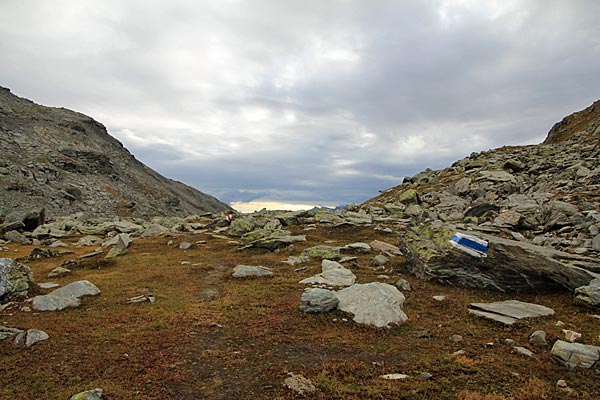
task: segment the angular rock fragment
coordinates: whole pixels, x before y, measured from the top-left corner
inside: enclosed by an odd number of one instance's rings
[[[61,310],[70,307],[75,307],[79,306],[81,301],[80,298],[88,295],[92,296],[100,294],[100,290],[90,282],[86,280],[74,282],[45,295],[35,296],[33,299],[33,309],[37,311],[52,311]]]
[[[273,272],[268,268],[261,266],[255,266],[239,265],[234,268],[234,273],[233,271],[232,277],[237,278],[260,277],[273,276]]]
[[[0,258],[0,302],[15,296],[26,296],[28,291],[34,283],[33,273],[31,271],[28,267],[17,262],[11,258]]]

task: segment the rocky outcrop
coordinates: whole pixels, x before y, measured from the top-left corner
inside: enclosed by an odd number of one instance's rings
[[[18,209],[20,214],[42,209],[50,216],[71,214],[80,211],[88,211],[101,216],[128,216],[183,215],[231,211],[230,207],[214,198],[184,184],[165,178],[139,161],[125,149],[121,143],[109,135],[104,126],[91,118],[66,109],[45,107],[11,94],[8,89],[0,87],[0,146],[3,150],[0,156],[0,220],[11,221],[10,215],[2,215],[9,210]],[[29,231],[43,223],[43,213],[20,219]]]
[[[585,266],[593,260],[543,247],[483,234],[478,235],[489,243],[489,249],[486,257],[476,257],[455,248],[450,242],[454,232],[445,228],[435,228],[425,225],[408,229],[400,239],[399,246],[406,258],[408,269],[417,276],[424,279],[430,279],[443,283],[466,288],[484,288],[507,292],[550,291],[562,288],[573,291],[578,287],[586,285],[597,275],[577,265]]]

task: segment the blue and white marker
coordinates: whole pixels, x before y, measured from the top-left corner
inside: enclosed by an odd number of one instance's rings
[[[456,232],[451,238],[450,243],[456,248],[472,256],[480,258],[487,257],[487,253],[489,244],[488,242],[477,237]]]

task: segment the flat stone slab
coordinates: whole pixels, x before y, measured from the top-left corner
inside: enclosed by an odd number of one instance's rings
[[[268,268],[261,266],[255,266],[239,265],[234,268],[234,273],[233,271],[232,277],[236,278],[259,277],[272,276],[273,272]]]
[[[80,298],[83,296],[100,294],[100,290],[90,282],[86,280],[74,282],[45,295],[35,296],[33,299],[32,306],[35,311],[52,311],[61,310],[68,307],[76,307],[80,305]]]
[[[478,316],[508,325],[512,325],[519,320],[526,318],[534,318],[554,315],[554,310],[544,306],[536,304],[523,302],[515,300],[507,300],[490,303],[471,303],[469,313]]]

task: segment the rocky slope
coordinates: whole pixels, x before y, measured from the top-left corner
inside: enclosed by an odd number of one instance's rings
[[[392,188],[360,206],[372,216],[396,221],[406,229],[401,234],[400,245],[406,254],[409,267],[414,274],[465,287],[495,287],[504,290],[516,290],[548,288],[557,285],[571,290],[594,277],[600,268],[600,101],[587,108],[567,117],[553,127],[544,143],[537,145],[501,148],[473,154],[445,169],[437,171],[427,170],[405,180],[402,185]],[[467,263],[469,256],[461,256],[448,244],[453,232],[463,231],[489,241],[491,258]],[[550,270],[545,270],[550,265],[556,265]]]
[[[2,151],[0,158],[0,214],[4,215],[16,210],[39,208],[44,207],[47,215],[66,215],[82,211],[91,212],[98,216],[134,216],[139,217],[199,214],[209,212],[231,211],[230,207],[214,198],[182,183],[165,178],[139,161],[117,140],[109,135],[103,125],[89,117],[66,109],[45,107],[11,94],[9,89],[0,87],[0,144]]]

